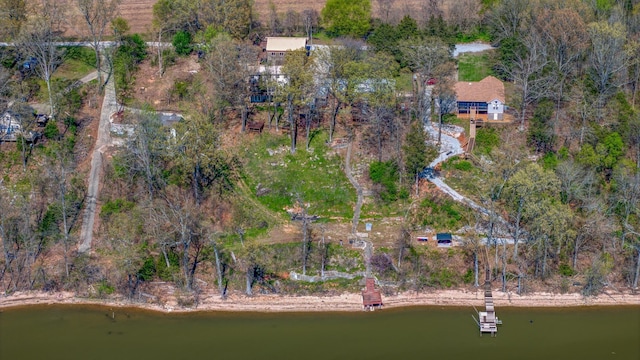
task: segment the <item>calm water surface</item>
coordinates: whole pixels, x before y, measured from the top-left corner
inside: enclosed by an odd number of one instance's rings
[[[420,307],[365,313],[280,314],[235,313],[163,314],[127,309],[115,309],[115,321],[108,307],[40,306],[0,312],[0,359],[296,359],[478,359],[640,359],[640,307],[547,309],[520,309],[498,308],[498,315],[504,322],[496,338],[485,335],[481,338],[471,317],[473,308],[455,308]]]

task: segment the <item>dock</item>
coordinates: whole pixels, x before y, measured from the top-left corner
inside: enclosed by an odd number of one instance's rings
[[[375,289],[375,279],[371,277],[366,278],[365,288],[362,292],[363,304],[363,310],[368,311],[373,311],[377,308],[382,308],[383,304],[380,291]]]
[[[489,333],[493,336],[495,336],[497,332],[497,325],[503,323],[497,317],[495,312],[495,308],[492,295],[490,275],[490,272],[487,268],[486,273],[486,279],[484,284],[485,304],[485,311],[478,312],[479,320],[478,322],[480,330],[481,335],[484,333]]]

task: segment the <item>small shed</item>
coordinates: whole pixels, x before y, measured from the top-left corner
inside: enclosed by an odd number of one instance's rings
[[[365,288],[362,292],[363,304],[363,309],[372,311],[376,308],[382,307],[383,305],[380,291],[375,289],[375,278],[366,278],[366,283]]]
[[[452,234],[448,233],[438,233],[436,236],[436,242],[439,248],[440,247],[448,247],[452,246]]]

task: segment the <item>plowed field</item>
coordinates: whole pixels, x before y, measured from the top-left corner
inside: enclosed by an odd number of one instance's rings
[[[157,0],[123,0],[119,8],[119,15],[128,20],[131,33],[148,33],[151,27],[152,17],[152,8]],[[270,2],[274,4],[279,14],[283,15],[289,10],[293,10],[300,13],[307,9],[314,9],[320,12],[327,1],[325,0],[255,0],[254,5],[254,11],[258,19],[262,22],[267,22],[269,14],[269,6]],[[381,15],[390,19],[399,19],[405,14],[413,14],[414,18],[416,17],[423,1],[419,0],[391,0],[392,5],[388,15]],[[66,35],[72,37],[77,37],[86,31],[84,22],[80,17],[75,8],[75,0],[57,0],[61,3],[65,3],[70,5],[69,19],[66,23],[67,27]],[[372,0],[372,7],[374,16],[379,16],[378,1]],[[453,0],[444,0],[445,3]]]

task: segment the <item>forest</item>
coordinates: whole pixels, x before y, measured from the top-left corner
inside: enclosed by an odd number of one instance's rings
[[[322,11],[280,9],[272,2],[267,14],[256,15],[249,0],[158,0],[153,6],[153,23],[145,34],[130,33],[128,21],[117,13],[121,0],[38,1],[0,0],[0,95],[0,241],[0,286],[5,294],[23,290],[72,291],[83,297],[122,297],[135,301],[162,301],[172,295],[184,306],[196,305],[201,294],[329,294],[361,290],[364,277],[374,276],[385,293],[478,287],[478,273],[487,268],[503,292],[578,292],[588,297],[607,291],[637,290],[640,273],[640,113],[637,102],[640,73],[640,1],[634,0],[430,0],[413,9],[397,0],[328,0]],[[478,127],[474,149],[437,165],[437,177],[486,210],[482,211],[450,198],[421,173],[441,152],[438,128],[459,128],[469,135],[470,120],[457,116],[455,82],[478,81],[491,74],[505,85],[507,120]],[[270,63],[264,43],[273,37],[306,37],[308,48],[287,52],[281,64]],[[454,233],[457,246],[445,249],[417,242],[416,236]],[[492,50],[453,56],[456,43],[490,43]],[[112,92],[114,110],[108,135],[101,135],[103,113]],[[4,141],[10,130],[20,129],[14,141]],[[179,121],[166,121],[166,113],[180,114]]]

